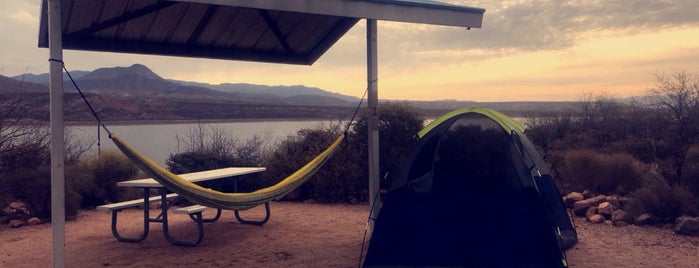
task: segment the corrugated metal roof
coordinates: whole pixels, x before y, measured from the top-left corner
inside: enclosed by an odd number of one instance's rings
[[[456,24],[468,27],[480,27],[484,10],[436,3],[431,1],[401,0],[280,0],[200,0],[178,1],[138,0],[62,0],[63,14],[63,47],[68,49],[133,53],[271,62],[302,64],[312,64],[353,26],[361,18],[370,18],[403,21],[425,21],[419,16],[434,17],[443,21],[429,22],[439,24],[455,24],[422,10],[447,12],[463,16],[463,22],[459,19]],[[47,2],[43,0],[40,26],[39,47],[48,47]]]

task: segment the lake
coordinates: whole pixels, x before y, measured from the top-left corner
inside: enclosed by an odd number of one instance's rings
[[[127,125],[106,125],[111,132],[117,134],[137,149],[163,166],[170,154],[178,152],[178,137],[182,140],[186,140],[194,130],[199,129],[200,125],[223,131],[243,142],[257,134],[265,136],[269,135],[274,141],[282,140],[302,129],[337,123],[330,121],[309,120],[307,121],[302,120],[298,121],[272,121],[250,122],[211,123],[201,124],[149,124]],[[97,154],[97,128],[95,124],[91,126],[71,126],[68,131],[76,137],[88,142],[94,142],[90,154]],[[114,144],[110,141],[105,131],[101,128],[101,150],[118,150]]]
[[[273,142],[285,139],[288,135],[296,135],[297,131],[306,128],[311,128],[326,125],[336,124],[338,121],[320,120],[296,120],[294,121],[275,121],[243,122],[213,123],[199,124],[195,123],[187,124],[146,124],[124,125],[107,125],[111,132],[117,134],[137,149],[158,163],[163,165],[170,154],[179,152],[178,147],[178,137],[186,140],[192,131],[198,129],[200,125],[224,131],[242,142],[246,141],[255,135],[270,136]],[[69,130],[71,134],[88,142],[94,142],[90,154],[97,154],[97,128],[95,124],[91,126],[71,126]],[[116,146],[109,140],[108,135],[101,128],[101,150],[117,150]],[[514,118],[520,122],[524,122],[524,118]],[[431,118],[424,123],[429,124]],[[341,127],[345,127],[344,122]]]

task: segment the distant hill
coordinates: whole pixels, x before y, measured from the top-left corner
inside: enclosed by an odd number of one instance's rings
[[[235,101],[243,103],[263,103],[279,105],[350,106],[354,105],[359,102],[358,98],[325,91],[321,89],[298,85],[292,86],[271,86],[237,83],[227,83],[215,85],[205,83],[181,81],[163,78],[142,64],[135,64],[128,67],[118,67],[100,68],[93,71],[72,71],[71,75],[83,91],[107,95],[125,97],[133,96],[146,97],[159,97],[177,99],[205,99]],[[28,74],[15,76],[14,79],[27,81],[39,84],[48,85],[49,75],[45,74]],[[68,76],[64,74],[65,87],[70,88],[74,87],[69,81]]]
[[[47,85],[49,84],[49,73],[38,74],[34,74],[28,73],[11,77],[12,78],[21,81],[30,82],[38,84]],[[75,79],[77,79],[91,72],[88,71],[71,71],[71,76]],[[64,72],[63,77],[64,82],[69,80],[68,75]]]
[[[359,102],[358,98],[300,85],[286,86],[272,86],[237,83],[213,84],[165,79],[142,64],[135,64],[127,67],[115,67],[101,68],[91,71],[75,71],[70,73],[83,92],[87,94],[105,120],[217,120],[259,118],[342,118],[352,114],[353,109]],[[576,103],[568,102],[480,102],[449,100],[427,101],[383,100],[391,102],[405,101],[423,110],[424,116],[435,117],[454,109],[471,106],[478,106],[492,108],[515,117],[563,111],[573,108]],[[36,109],[32,116],[45,121],[48,109],[48,74],[26,74],[8,78],[0,75],[0,94],[23,94],[22,100]],[[91,120],[90,115],[68,79],[64,74],[64,92],[66,92],[66,120]]]
[[[175,80],[169,80],[171,81],[183,84],[208,88],[224,92],[234,93],[255,94],[260,94],[274,96],[284,98],[298,99],[302,96],[310,96],[329,97],[323,100],[331,100],[328,98],[335,98],[346,101],[346,103],[333,100],[334,105],[349,104],[356,104],[359,100],[359,98],[326,91],[318,88],[299,85],[287,86],[271,86],[242,83],[226,83],[213,85],[213,84]]]
[[[39,92],[48,93],[48,86],[36,83],[35,82],[23,81],[8,77],[0,75],[0,93],[32,92],[33,93]]]

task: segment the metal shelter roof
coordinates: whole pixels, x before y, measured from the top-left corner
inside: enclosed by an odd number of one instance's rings
[[[431,1],[405,0],[185,0],[168,1],[148,0],[62,0],[62,24],[63,48],[68,49],[224,59],[297,64],[312,64],[351,28],[360,18],[480,28],[484,9],[445,4]],[[47,0],[42,0],[42,8],[38,43],[40,47],[49,47],[48,32]]]

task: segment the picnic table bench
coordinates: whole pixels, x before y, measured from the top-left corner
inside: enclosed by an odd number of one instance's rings
[[[216,215],[211,218],[204,218],[202,212],[210,208],[205,206],[196,204],[170,210],[174,214],[186,214],[197,223],[198,234],[194,240],[182,240],[172,237],[169,231],[168,220],[167,214],[170,207],[181,197],[176,193],[168,193],[167,189],[155,180],[151,178],[141,179],[118,182],[116,186],[125,187],[134,187],[143,189],[143,198],[98,206],[96,210],[105,211],[111,211],[112,215],[111,226],[112,233],[118,241],[127,242],[139,242],[143,240],[148,236],[149,230],[149,226],[151,222],[161,223],[163,227],[163,232],[167,240],[171,243],[177,245],[190,246],[194,246],[202,241],[204,232],[203,227],[203,222],[214,222],[220,218],[221,214],[221,209],[217,209]],[[242,175],[250,174],[265,171],[264,167],[231,167],[204,171],[181,174],[179,176],[191,182],[200,182],[224,178],[237,178]],[[143,211],[143,232],[139,235],[134,237],[121,235],[118,231],[117,225],[118,213],[124,209],[142,207]],[[266,223],[270,216],[269,202],[265,204],[266,216],[261,220],[246,220],[241,217],[238,210],[234,210],[235,216],[239,223],[261,225]],[[150,202],[161,201],[161,213],[156,217],[150,218]],[[158,189],[160,194],[155,196],[150,196],[150,189]],[[237,180],[234,180],[234,189],[237,189]]]

